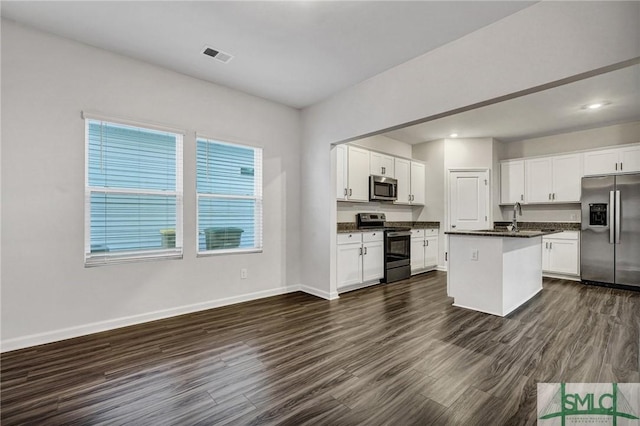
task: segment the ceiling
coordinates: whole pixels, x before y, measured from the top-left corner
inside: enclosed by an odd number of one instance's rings
[[[460,138],[492,137],[504,142],[508,142],[604,126],[613,124],[640,120],[640,65],[636,64],[632,66],[546,90],[435,120],[389,132],[383,135],[406,143],[413,144],[446,138],[452,133],[457,133]],[[607,100],[610,104],[596,110],[582,109],[581,106]]]
[[[298,108],[311,105],[355,84],[499,20],[535,3],[530,1],[300,1],[2,1],[0,5],[3,17],[55,34],[132,57],[195,77]],[[223,64],[201,53],[205,45],[235,56],[230,62]]]

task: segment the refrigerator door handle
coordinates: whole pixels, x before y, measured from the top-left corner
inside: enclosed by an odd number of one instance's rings
[[[609,244],[615,244],[615,227],[614,222],[615,198],[614,191],[609,191],[609,213],[608,217],[609,225]]]
[[[620,190],[616,190],[615,193],[615,243],[620,244],[621,221],[621,209],[620,194]]]

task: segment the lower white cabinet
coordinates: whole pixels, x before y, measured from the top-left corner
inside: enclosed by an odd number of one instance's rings
[[[543,237],[542,242],[542,270],[547,273],[569,275],[579,275],[579,253],[580,249],[579,242],[579,231],[566,231],[558,234],[553,234]]]
[[[438,260],[438,239],[439,229],[411,229],[411,273],[414,274],[437,268]]]
[[[383,238],[384,236],[382,231],[377,231],[373,232],[366,232],[342,233],[337,235],[337,289],[354,288],[361,284],[374,281],[378,281],[384,277],[384,253]]]

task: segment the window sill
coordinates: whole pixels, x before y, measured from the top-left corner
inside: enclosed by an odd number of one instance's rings
[[[95,255],[85,258],[84,266],[88,268],[118,264],[130,263],[134,263],[163,260],[179,260],[183,258],[182,248],[178,250],[173,250],[147,253],[141,252],[135,253],[103,255]]]
[[[217,250],[205,251],[197,253],[197,257],[205,257],[225,255],[241,254],[262,253],[264,249],[260,248],[260,249],[253,248],[249,249],[235,249]]]

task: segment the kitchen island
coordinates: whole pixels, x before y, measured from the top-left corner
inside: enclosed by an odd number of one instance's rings
[[[526,302],[542,290],[542,236],[554,233],[559,231],[540,231],[526,230],[520,231],[483,230],[479,231],[457,231],[445,232],[449,237],[447,283],[448,295],[455,300],[452,305],[504,317]]]

